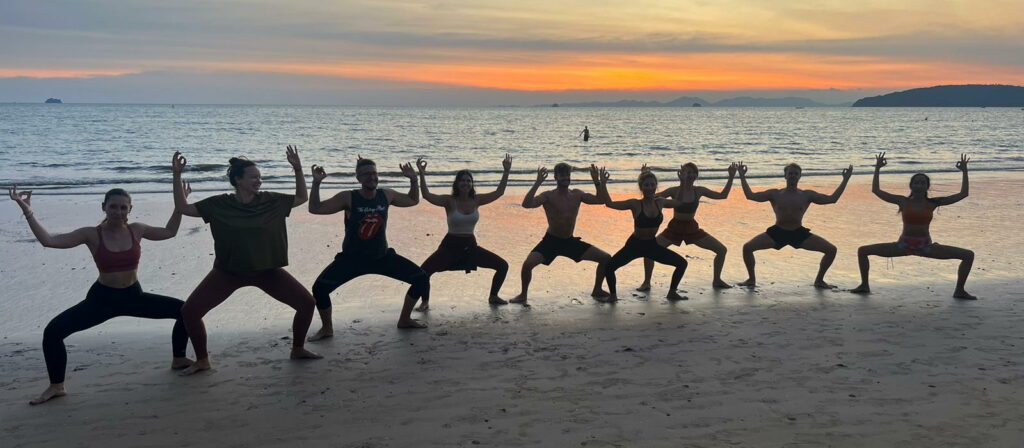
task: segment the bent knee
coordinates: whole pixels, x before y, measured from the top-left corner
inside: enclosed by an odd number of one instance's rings
[[[68,336],[68,333],[58,324],[51,321],[45,328],[43,334],[43,342],[44,346],[50,343],[61,341]]]
[[[297,311],[304,312],[314,312],[316,305],[316,301],[314,297],[306,293],[305,297],[301,297],[297,302],[295,308]]]
[[[411,295],[416,296],[429,292],[430,284],[430,275],[424,272],[421,272],[411,277],[409,282]]]
[[[311,288],[311,292],[313,296],[316,300],[320,300],[324,298],[328,298],[335,288],[332,287],[326,283],[319,282],[315,282]]]
[[[197,306],[193,303],[186,302],[181,308],[181,317],[186,321],[195,320],[199,320],[203,318],[207,311],[201,307]]]

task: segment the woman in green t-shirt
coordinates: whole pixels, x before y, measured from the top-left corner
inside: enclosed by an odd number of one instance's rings
[[[295,173],[296,185],[295,195],[260,191],[261,179],[260,172],[255,163],[243,158],[231,158],[227,172],[228,180],[235,189],[234,195],[227,193],[207,198],[193,204],[188,203],[179,185],[174,186],[176,210],[187,216],[200,217],[210,225],[215,245],[215,259],[213,268],[187,299],[182,309],[182,315],[197,358],[195,363],[183,371],[184,376],[211,368],[207,350],[205,327],[201,317],[224,301],[237,289],[247,286],[256,286],[277,300],[290,306],[296,310],[293,322],[293,344],[291,355],[292,359],[318,359],[322,356],[304,349],[303,344],[313,316],[315,301],[310,292],[282,268],[288,264],[287,234],[285,221],[292,209],[306,202],[308,198],[300,160],[296,149],[288,145],[287,158]],[[187,162],[177,151],[172,158],[172,169],[175,182],[180,183],[182,170]]]

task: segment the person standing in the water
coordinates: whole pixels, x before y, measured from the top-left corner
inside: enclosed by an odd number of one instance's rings
[[[585,142],[589,141],[590,137],[590,132],[587,126],[585,126],[583,130],[580,133],[580,134]]]

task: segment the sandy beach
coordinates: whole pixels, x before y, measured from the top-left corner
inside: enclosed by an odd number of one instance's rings
[[[62,251],[39,247],[12,201],[0,201],[0,287],[4,292],[0,310],[0,434],[4,446],[178,446],[184,443],[225,446],[339,446],[343,447],[436,446],[920,446],[1011,447],[1024,445],[1024,294],[1021,290],[1024,204],[1024,173],[972,173],[971,197],[938,212],[931,229],[934,241],[975,250],[976,260],[967,289],[981,299],[973,303],[951,299],[957,262],[898,257],[889,269],[884,259],[872,258],[872,295],[858,296],[845,291],[857,285],[856,247],[895,240],[901,228],[896,208],[870,195],[870,176],[856,176],[838,205],[811,207],[804,224],[840,248],[827,280],[840,288],[824,292],[811,287],[819,255],[791,249],[758,252],[758,288],[711,290],[711,254],[689,245],[679,250],[691,263],[681,286],[690,300],[673,303],[664,300],[670,269],[657,267],[651,295],[632,292],[643,276],[639,260],[619,271],[620,303],[601,305],[587,296],[595,265],[561,260],[535,271],[529,307],[485,305],[490,271],[434,275],[425,331],[399,331],[394,325],[406,285],[381,277],[363,277],[334,292],[336,337],[308,347],[325,355],[323,361],[288,361],[290,310],[256,290],[242,290],[206,317],[215,371],[184,379],[169,369],[171,322],[120,318],[68,338],[68,396],[39,407],[26,404],[47,386],[40,345],[42,329],[55,314],[81,300],[96,274],[85,248]],[[186,218],[176,239],[145,243],[139,281],[146,290],[184,299],[213,264],[209,229],[198,219]],[[519,291],[518,266],[544,233],[544,212],[519,207],[525,189],[517,188],[481,211],[478,242],[507,259],[512,267],[501,294],[509,299]],[[773,223],[770,206],[746,201],[737,182],[729,200],[703,202],[698,221],[730,249],[723,278],[731,284],[745,279],[741,244]],[[311,216],[301,207],[289,219],[290,272],[308,286],[341,246],[341,216]],[[443,209],[425,205],[393,211],[388,233],[392,248],[419,263],[435,249],[445,231]],[[36,216],[53,233],[100,221],[98,196],[39,196],[33,199]],[[576,234],[613,254],[630,234],[630,215],[601,207],[583,206]],[[166,221],[171,205],[169,194],[135,196],[133,219],[153,224]],[[933,175],[932,196],[953,194],[960,188],[957,173]],[[908,175],[883,176],[883,188],[904,195]],[[808,178],[805,187],[831,193],[841,178]],[[635,186],[621,185],[615,196],[638,196]],[[581,173],[575,175],[578,187],[593,191]]]

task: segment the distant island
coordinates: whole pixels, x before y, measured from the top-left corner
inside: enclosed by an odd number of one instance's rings
[[[851,103],[835,104],[825,104],[808,99],[795,97],[773,98],[740,97],[725,99],[712,103],[698,97],[687,97],[683,96],[668,102],[629,100],[622,100],[614,102],[593,102],[571,103],[560,103],[558,107],[848,107]]]
[[[607,108],[620,107],[624,108],[635,107],[753,107],[799,108],[814,107],[1001,107],[1024,107],[1024,87],[1008,85],[944,85],[907,90],[871,97],[862,98],[853,103],[827,104],[801,97],[761,98],[745,96],[725,99],[712,103],[698,97],[680,97],[668,102],[631,100],[627,99],[611,102],[558,103],[533,107],[603,107]]]
[[[945,85],[901,91],[878,96],[860,99],[853,104],[854,107],[1024,107],[1024,87],[1007,85]]]
[[[62,100],[57,98],[49,98],[43,103],[50,104],[62,104]]]

